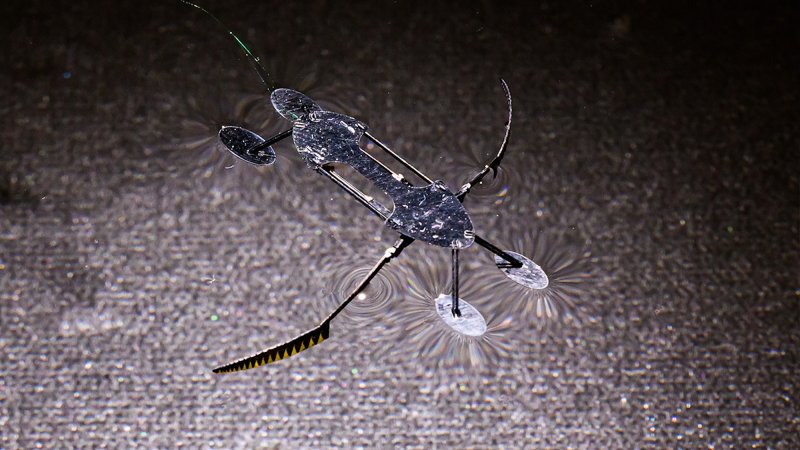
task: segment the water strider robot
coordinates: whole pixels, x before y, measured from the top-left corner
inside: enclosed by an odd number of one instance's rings
[[[501,80],[508,100],[508,117],[504,139],[496,156],[454,194],[440,181],[434,181],[369,133],[365,124],[347,115],[324,110],[305,94],[289,89],[275,89],[270,96],[273,107],[284,118],[291,122],[291,128],[266,139],[251,131],[237,126],[224,126],[218,134],[221,141],[236,157],[255,165],[270,165],[277,159],[272,145],[290,137],[308,167],[331,181],[378,217],[400,236],[340,305],[315,327],[285,343],[268,348],[253,355],[215,368],[214,373],[225,373],[248,369],[275,362],[296,354],[329,338],[331,321],[349,305],[389,261],[399,256],[404,249],[416,241],[451,249],[452,277],[450,294],[441,294],[434,303],[437,313],[446,324],[459,333],[480,337],[486,330],[486,323],[482,315],[471,305],[459,297],[459,252],[475,244],[493,253],[497,267],[516,283],[532,289],[541,289],[547,286],[547,276],[537,264],[520,254],[502,250],[477,233],[463,203],[471,188],[480,183],[490,171],[495,172],[504,156],[510,134],[512,111],[511,95],[506,83]],[[393,201],[392,210],[361,191],[334,170],[333,164],[346,164],[369,180]],[[392,170],[361,148],[359,142],[367,138],[427,184],[415,186],[403,175]]]
[[[255,354],[212,369],[216,373],[229,373],[253,368],[285,359],[329,339],[331,323],[389,262],[415,241],[450,249],[452,262],[452,281],[449,293],[443,293],[433,300],[433,305],[442,321],[456,332],[469,336],[481,336],[487,329],[485,319],[473,306],[459,297],[459,252],[476,244],[494,254],[494,263],[511,280],[529,289],[544,289],[549,285],[548,277],[539,265],[521,254],[502,250],[475,232],[472,221],[462,203],[472,189],[491,171],[494,176],[505,154],[510,135],[512,114],[511,93],[505,81],[501,80],[507,99],[508,113],[503,141],[496,155],[456,192],[452,192],[440,181],[434,181],[368,132],[366,124],[352,117],[323,109],[308,96],[291,89],[272,89],[267,82],[268,76],[255,55],[222,22],[200,6],[181,0],[209,15],[233,37],[271,93],[270,100],[275,110],[291,124],[291,128],[265,139],[252,131],[238,126],[224,126],[219,132],[219,139],[233,155],[255,166],[271,165],[277,160],[272,144],[291,137],[297,150],[309,168],[330,180],[383,221],[385,225],[399,234],[399,238],[383,255],[346,298],[317,326],[284,343],[270,347]],[[335,171],[333,164],[345,164],[362,175],[392,200],[392,210],[365,194]],[[421,180],[423,185],[414,185],[402,174],[393,171],[360,147],[360,141],[368,139]]]

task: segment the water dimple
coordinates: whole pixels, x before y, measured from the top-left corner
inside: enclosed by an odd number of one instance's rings
[[[342,312],[337,318],[355,325],[364,325],[379,322],[381,317],[388,312],[392,300],[397,294],[397,287],[400,283],[390,270],[383,270],[374,277],[368,285]],[[330,279],[335,280],[330,290],[330,294],[324,302],[319,302],[320,317],[326,316],[348,297],[370,271],[372,267],[366,266],[353,269],[344,264],[331,271],[329,275]]]

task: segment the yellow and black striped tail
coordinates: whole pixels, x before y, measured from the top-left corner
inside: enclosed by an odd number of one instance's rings
[[[289,357],[320,343],[329,337],[329,329],[330,321],[328,319],[317,327],[285,343],[273,347],[253,355],[213,369],[213,373],[230,373],[250,369],[275,362]]]

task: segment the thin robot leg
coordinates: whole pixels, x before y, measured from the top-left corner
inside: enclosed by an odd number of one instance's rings
[[[461,312],[459,309],[459,295],[458,291],[459,283],[459,261],[458,263],[459,249],[453,248],[451,253],[452,257],[452,282],[451,289],[452,305],[451,312],[454,317],[461,317]]]
[[[343,302],[326,318],[316,327],[282,344],[268,348],[256,354],[224,365],[213,369],[213,373],[227,373],[245,370],[257,367],[284,359],[303,351],[312,346],[318,344],[330,336],[330,322],[360,293],[367,287],[370,282],[389,261],[396,257],[409,245],[414,242],[413,238],[402,236],[393,246],[388,248],[382,257]]]
[[[511,93],[505,81],[500,79],[502,86],[506,94],[508,106],[508,117],[505,126],[506,130],[501,144],[497,153],[492,160],[488,163],[467,183],[462,187],[456,195],[459,201],[463,202],[473,186],[478,185],[490,170],[494,173],[505,155],[510,136],[512,115],[513,115]],[[475,235],[475,243],[506,261],[509,268],[521,268],[524,264],[516,258],[480,236]],[[397,161],[422,179],[429,183],[434,183],[431,179],[368,132],[365,132],[364,135]],[[458,311],[458,297],[454,295],[453,311]],[[457,260],[457,256],[453,256],[454,260]],[[454,275],[458,269],[454,268]]]
[[[288,137],[292,134],[292,129],[286,130],[265,140],[257,134],[249,130],[235,126],[223,126],[219,132],[219,137],[221,141],[232,154],[241,159],[249,163],[256,165],[269,165],[275,162],[276,155],[271,145],[280,141]]]

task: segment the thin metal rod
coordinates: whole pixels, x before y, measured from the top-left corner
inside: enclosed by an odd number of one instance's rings
[[[405,167],[410,170],[416,175],[427,182],[432,184],[434,182],[432,180],[415,167],[399,155],[393,151],[380,141],[369,133],[365,131],[364,134],[366,136],[382,149]]]
[[[454,317],[460,317],[461,313],[459,307],[459,294],[458,290],[459,284],[459,260],[458,262],[459,249],[453,248],[451,253],[452,257],[452,284],[451,289],[452,305],[451,312]]]
[[[254,146],[247,149],[247,153],[250,155],[256,154],[258,151],[268,147],[288,137],[292,134],[293,130],[294,129],[290,128],[273,136],[262,142]]]
[[[510,263],[513,268],[518,268],[523,267],[523,263],[511,255],[497,247],[488,241],[476,234],[474,242],[479,245]]]
[[[409,245],[414,242],[413,238],[401,235],[400,239],[391,247],[387,248],[383,256],[363,279],[359,285],[353,290],[346,300],[341,303],[322,323],[329,322],[336,316],[360,293],[365,289],[370,282],[389,261],[396,257]]]
[[[373,162],[394,176],[397,176],[398,174],[392,170],[383,163],[374,157],[370,154],[359,147],[360,150]],[[403,177],[403,178],[400,180],[408,185],[411,185],[411,183]]]
[[[317,172],[322,174],[334,182],[342,189],[382,219],[386,221],[390,213],[386,207],[375,201],[359,190],[338,174],[331,170],[323,166],[317,168]]]

